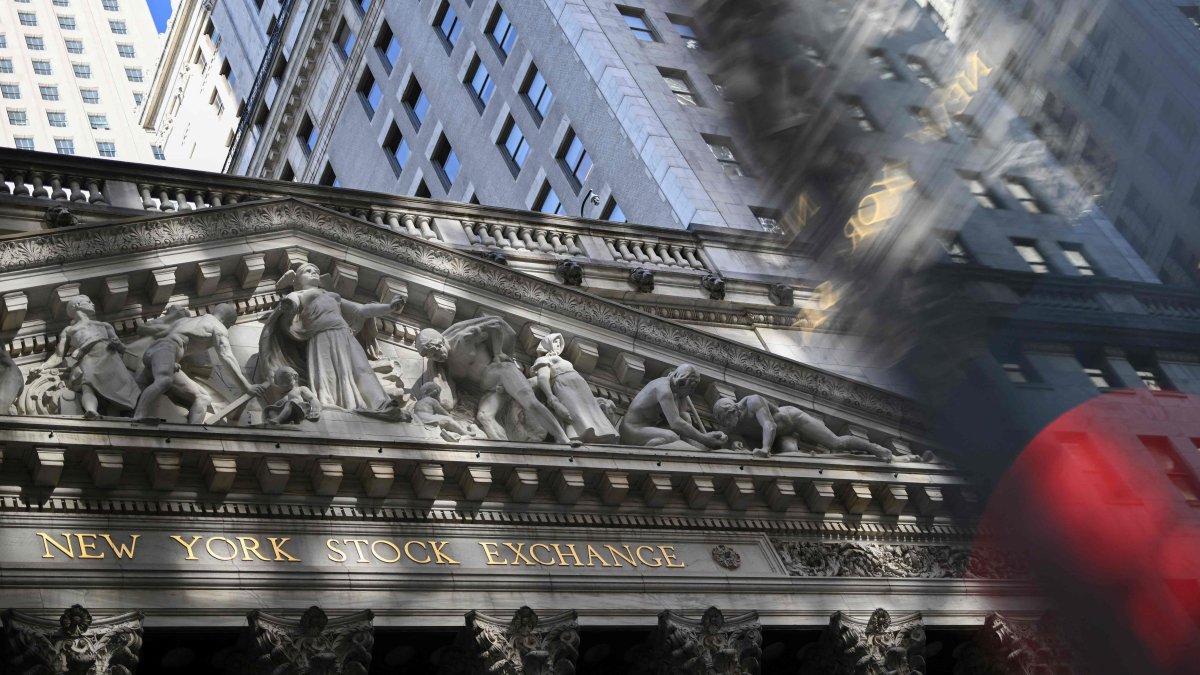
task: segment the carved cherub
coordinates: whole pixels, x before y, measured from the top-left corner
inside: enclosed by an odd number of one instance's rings
[[[433,382],[427,382],[420,387],[418,398],[413,411],[413,421],[429,426],[438,426],[442,431],[443,437],[452,442],[457,441],[463,436],[474,436],[473,425],[464,424],[453,418],[439,400],[441,386]]]
[[[318,421],[322,408],[320,400],[310,388],[299,384],[299,373],[291,367],[280,367],[275,371],[273,379],[275,385],[284,391],[284,396],[264,409],[264,417],[267,424],[277,425],[290,423],[297,424],[305,420]]]

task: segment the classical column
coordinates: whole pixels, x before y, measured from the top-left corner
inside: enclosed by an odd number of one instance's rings
[[[366,675],[370,669],[374,637],[371,610],[365,610],[332,619],[319,607],[313,605],[296,622],[255,610],[247,614],[248,626],[243,634],[229,671],[233,675],[267,675],[277,673],[300,675],[323,675],[327,674]]]
[[[643,675],[662,673],[690,673],[708,675],[758,675],[761,671],[762,635],[757,612],[746,613],[726,619],[721,611],[715,607],[709,607],[698,620],[667,611],[660,613],[658,625],[645,645],[632,651],[633,673]]]
[[[35,673],[39,675],[130,675],[137,670],[143,630],[143,614],[135,611],[97,620],[81,605],[76,604],[64,611],[59,620],[48,620],[8,609],[3,615],[6,655],[0,671],[16,673]]]
[[[573,675],[576,671],[579,642],[577,616],[575,611],[564,612],[542,619],[529,607],[523,605],[509,621],[472,611],[466,615],[466,626],[458,635],[453,649],[442,662],[440,675],[512,674],[531,675]]]
[[[881,608],[875,610],[867,620],[851,617],[841,612],[835,612],[819,641],[805,650],[802,655],[800,675],[884,675],[888,673],[904,673],[908,675],[923,675],[925,671],[925,635],[920,613],[901,617],[894,622],[887,611]]]
[[[987,617],[984,625],[970,641],[959,646],[954,653],[955,662],[954,675],[1028,675],[1034,673],[1052,673],[1064,675],[1085,672],[1078,668],[1072,651],[1055,626],[1045,620],[1027,621],[1014,620],[995,613]]]

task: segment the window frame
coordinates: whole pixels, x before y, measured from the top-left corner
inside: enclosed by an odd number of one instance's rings
[[[461,38],[464,22],[452,5],[448,0],[443,0],[435,16],[433,25],[448,53],[452,51]],[[445,25],[448,19],[452,20],[448,29]]]
[[[397,124],[393,121],[384,142],[383,149],[387,152],[390,163],[397,177],[401,175],[412,156],[411,146],[407,142],[406,138]],[[401,160],[400,149],[404,149],[404,156]]]
[[[462,164],[444,132],[440,135],[430,156],[430,160],[438,176],[442,180],[444,188],[449,191],[461,173]],[[451,164],[450,159],[453,159],[453,171],[450,170]]]
[[[704,134],[702,137],[716,161],[726,176],[733,177],[744,177],[748,175],[745,171],[736,151],[731,138]],[[717,152],[717,147],[724,149],[728,153],[728,158],[724,158]]]
[[[1044,252],[1036,239],[1013,237],[1009,240],[1017,253],[1033,273],[1048,275],[1054,272],[1050,265]]]
[[[356,90],[367,113],[368,119],[373,120],[383,102],[383,91],[371,68],[367,66],[360,77]]]
[[[497,140],[497,145],[501,150],[515,176],[519,174],[528,159],[531,149],[528,139],[514,118],[510,113]]]
[[[100,141],[96,141],[97,152],[100,157],[111,158],[117,157],[117,150],[115,142],[111,141]],[[108,148],[102,148],[102,146],[111,146]]]
[[[497,52],[501,62],[505,62],[515,48],[515,43],[518,37],[518,33],[515,26],[501,5],[498,2],[489,19],[486,30],[489,41]],[[496,32],[501,23],[501,19],[507,26],[502,35],[497,36]]]
[[[658,33],[651,24],[646,12],[643,8],[621,5],[614,5],[629,30],[633,33],[637,41],[648,43],[658,43],[662,41]],[[640,21],[640,27],[634,25],[633,21]]]
[[[401,100],[415,130],[419,131],[428,116],[431,109],[431,104],[415,74],[410,79],[409,83]]]
[[[530,210],[541,213],[551,215],[566,215],[565,208],[562,201],[552,187],[548,179],[544,179],[541,187]],[[557,204],[554,210],[548,212],[545,208],[548,200],[552,195]]]
[[[686,107],[706,107],[689,75],[685,70],[672,68],[658,67],[658,71],[664,83],[680,105]],[[674,82],[680,83],[681,88],[675,87]]]
[[[594,163],[584,143],[572,126],[568,126],[562,142],[556,155],[559,165],[563,169],[576,192],[580,190],[594,167]],[[579,153],[576,159],[570,159],[574,151],[577,143],[578,145]],[[580,176],[581,167],[584,175]]]
[[[535,63],[531,62],[530,66],[520,90],[522,98],[528,106],[536,123],[540,126],[541,122],[548,116],[549,110],[553,103],[554,97],[553,90],[549,87],[548,82]],[[536,80],[540,80],[542,84],[540,93],[536,101],[529,95]],[[545,111],[542,110],[543,100]]]
[[[375,47],[386,71],[390,74],[395,67],[396,63],[402,52],[403,48],[389,23],[385,20],[382,24],[375,41]],[[396,50],[394,57],[390,55],[391,47],[394,43]]]
[[[468,69],[463,83],[471,93],[472,99],[481,112],[484,109],[494,94],[496,87],[495,82],[479,55],[475,54]],[[483,83],[477,84],[475,80],[483,73]]]

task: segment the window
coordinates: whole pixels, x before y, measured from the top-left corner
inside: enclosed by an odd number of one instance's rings
[[[1019,361],[1003,361],[1001,365],[1009,381],[1016,384],[1024,384],[1030,382],[1030,378],[1023,363]]]
[[[618,11],[622,16],[627,25],[638,39],[645,42],[658,42],[657,37],[648,23],[643,10],[629,7],[618,7]]]
[[[105,10],[115,12],[120,10],[118,0],[102,0],[102,5]]]
[[[1060,243],[1060,246],[1066,259],[1077,272],[1081,276],[1095,276],[1097,272],[1094,266],[1083,250],[1082,246],[1078,244]]]
[[[545,117],[553,99],[553,95],[542,75],[535,65],[531,65],[530,70],[522,89],[522,93],[528,103],[535,112],[535,117],[539,122]]]
[[[32,64],[35,74],[40,75],[52,75],[52,68],[50,62],[45,60],[33,60]]]
[[[1033,272],[1040,274],[1047,274],[1051,271],[1046,261],[1042,255],[1036,244],[1033,240],[1013,239],[1012,243],[1017,252],[1022,258]]]
[[[861,130],[868,132],[873,132],[878,131],[878,127],[872,120],[866,111],[863,103],[861,99],[857,97],[843,97],[843,101],[851,118]]]
[[[306,114],[297,132],[297,137],[306,155],[311,153],[314,149],[319,136],[319,131],[315,126],[310,116]]]
[[[388,24],[385,21],[376,40],[375,45],[385,66],[386,69],[389,74],[394,67],[401,51],[401,45]]]
[[[43,38],[39,36],[29,36],[25,36],[25,41],[28,49],[32,51],[44,51],[45,47]]]
[[[50,127],[67,127],[68,125],[67,117],[65,112],[61,112],[47,111],[47,120]]]
[[[114,142],[98,141],[97,144],[97,151],[101,157],[116,157],[116,147]]]
[[[700,106],[699,100],[685,72],[680,70],[660,68],[659,71],[669,89],[673,92],[678,103],[685,106]]]
[[[11,83],[6,83],[4,84],[0,84],[0,94],[6,99],[21,99],[19,84]]]
[[[210,105],[214,107],[216,112],[217,116],[222,116],[224,108],[223,102],[217,90],[214,88],[210,97]]]
[[[92,71],[89,64],[73,64],[73,72],[76,77],[82,79],[91,79],[92,75]]]
[[[466,83],[473,92],[477,102],[486,105],[490,99],[495,89],[495,85],[489,73],[476,54],[468,71]]]
[[[418,197],[425,198],[429,198],[432,196],[430,191],[427,185],[424,180],[419,180],[417,188],[414,194]]]
[[[279,180],[284,181],[295,181],[295,172],[290,162],[285,161],[283,169],[280,174]]]
[[[110,129],[109,123],[105,114],[88,114],[89,123],[92,129]]]
[[[1143,385],[1151,391],[1173,390],[1174,388],[1159,367],[1153,356],[1144,354],[1140,355],[1131,354],[1129,358],[1130,365],[1132,365]]]
[[[1093,386],[1102,391],[1109,389],[1116,388],[1115,380],[1103,359],[1094,358],[1080,359],[1084,374],[1088,377]]]
[[[558,155],[559,160],[570,175],[574,178],[577,187],[581,186],[586,179],[592,167],[592,161],[588,152],[583,146],[582,142],[572,128],[568,128],[567,133]]]
[[[76,30],[76,21],[74,17],[70,17],[58,16],[58,22],[60,29],[67,30]]]
[[[885,51],[881,49],[873,49],[868,52],[869,56],[869,61],[876,70],[880,79],[885,80],[897,80],[901,79],[898,73],[886,55]]]
[[[226,79],[227,83],[231,89],[235,89],[237,78],[233,70],[231,64],[228,60],[224,60],[220,72],[221,76]]]
[[[0,33],[0,48],[7,48],[7,38],[6,34]]]
[[[111,32],[115,34],[128,34],[128,29],[125,21],[111,20],[109,22]]]
[[[84,54],[84,47],[81,40],[67,39],[65,43],[68,52],[72,54]]]
[[[751,211],[762,230],[766,232],[775,233],[781,233],[780,220],[780,214],[777,210],[761,207],[751,207]]]
[[[695,23],[692,18],[683,16],[668,14],[667,17],[670,22],[684,41],[686,47],[690,49],[701,49],[702,46],[695,29]]]
[[[447,0],[443,0],[441,7],[435,19],[435,23],[446,44],[451,48],[457,43],[462,31],[462,26],[454,9]]]
[[[359,0],[359,7],[362,12],[367,12],[371,4],[371,0]]]
[[[365,69],[358,87],[358,91],[369,118],[373,117],[375,112],[382,101],[382,90],[375,78],[369,69]]]
[[[28,121],[27,112],[24,110],[17,110],[9,109],[7,112],[8,121],[11,126],[28,126]]]
[[[356,39],[355,34],[343,20],[336,37],[336,43],[343,56],[347,58],[351,55]]]
[[[529,145],[524,135],[510,115],[500,136],[500,143],[504,150],[507,157],[518,171],[522,168],[529,153]]]
[[[144,98],[144,94],[140,92],[134,92],[133,95],[135,106],[140,106],[142,103]]]
[[[991,209],[998,209],[1002,208],[999,201],[984,183],[981,176],[977,174],[961,174],[971,194],[979,205]]]
[[[83,102],[87,104],[96,104],[100,103],[100,97],[98,89],[81,89],[80,92]]]
[[[905,61],[908,68],[919,81],[931,88],[939,88],[940,84],[934,76],[932,71],[926,62],[922,59],[916,56],[908,55]]]
[[[340,182],[335,173],[332,167],[332,165],[327,163],[318,184],[335,187],[340,187]]]
[[[1004,178],[1004,183],[1009,191],[1021,204],[1024,209],[1029,213],[1035,214],[1044,213],[1045,210],[1035,195],[1029,190],[1028,185],[1024,179],[1009,176]]]
[[[0,73],[14,73],[13,63],[11,58],[0,58]]]
[[[1175,450],[1168,438],[1163,436],[1138,436],[1147,451],[1155,457],[1168,479],[1191,506],[1200,506],[1200,486],[1189,470],[1187,465]]]
[[[27,150],[35,150],[34,140],[30,137],[14,137],[14,144],[16,149]]]
[[[512,24],[503,9],[498,4],[489,23],[487,32],[494,46],[499,50],[502,62],[510,54],[514,45],[517,35],[516,29]]]
[[[460,166],[459,161],[446,136],[442,134],[435,148],[431,159],[447,189],[453,184],[459,172]]]
[[[75,150],[73,139],[55,139],[56,152],[59,154],[68,155],[75,155]]]
[[[414,76],[402,100],[409,112],[415,127],[419,129],[421,125],[424,121],[429,111],[429,103],[418,81]]]
[[[956,264],[969,264],[971,261],[969,254],[963,245],[959,237],[954,234],[949,236],[939,237],[938,240],[951,261]]]
[[[555,192],[550,186],[549,182],[545,181],[532,208],[536,211],[544,213],[560,215],[564,214],[564,210],[561,202]]]
[[[20,25],[32,27],[38,25],[37,17],[35,13],[31,12],[18,12]]]
[[[221,40],[221,34],[216,29],[210,17],[206,23],[204,33],[209,39],[215,49],[220,46]]]
[[[627,222],[626,217],[614,198],[610,196],[601,214],[601,218],[605,221],[622,223]]]
[[[133,82],[137,82],[139,83],[144,81],[144,75],[142,69],[138,68],[130,68],[126,67],[125,71],[128,81]]]
[[[720,164],[725,174],[729,176],[745,176],[739,161],[733,150],[731,140],[723,137],[714,137],[706,136],[705,140],[714,156]]]
[[[59,101],[59,92],[57,86],[45,85],[39,85],[39,91],[42,99],[48,101]]]
[[[70,5],[69,0],[53,0],[52,4],[55,6],[64,7],[69,7]]]
[[[393,123],[385,140],[384,147],[389,154],[389,158],[396,173],[398,175],[403,171],[411,155],[410,148],[398,127]]]
[[[123,58],[135,58],[135,50],[133,45],[125,44],[118,44],[117,47],[118,54]]]
[[[1200,29],[1200,6],[1181,6],[1179,9],[1195,28]]]

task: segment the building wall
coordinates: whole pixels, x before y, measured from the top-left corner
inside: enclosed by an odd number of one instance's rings
[[[0,73],[0,83],[19,85],[20,99],[0,98],[6,113],[0,121],[0,144],[14,148],[18,138],[32,140],[34,150],[56,152],[56,140],[73,142],[74,154],[97,157],[102,155],[98,143],[113,143],[116,158],[153,162],[152,138],[136,123],[140,99],[151,85],[161,45],[146,3],[133,0],[119,0],[110,4],[116,9],[108,10],[99,1],[69,0],[61,4],[46,2],[10,2],[0,9],[0,32],[5,38],[6,47],[0,48],[0,58],[12,60],[12,73]],[[66,127],[50,127],[47,116],[49,112],[66,114]],[[58,87],[58,100],[43,100],[38,85]],[[84,103],[82,89],[96,89],[100,103]],[[48,61],[52,72],[48,75],[35,73],[33,62]],[[108,128],[93,128],[89,115],[105,115]],[[70,53],[65,40],[82,41],[84,53]],[[36,15],[37,26],[22,26],[20,14],[29,13]],[[23,110],[28,121],[25,125],[12,124],[11,114]],[[41,38],[44,50],[33,50],[27,45],[26,37]],[[77,77],[74,65],[90,66],[91,78]],[[127,34],[115,34],[109,21],[124,21]],[[120,57],[117,45],[133,46],[133,58]],[[74,29],[60,27],[59,17],[74,19]],[[127,68],[140,70],[141,82],[131,81]]]

